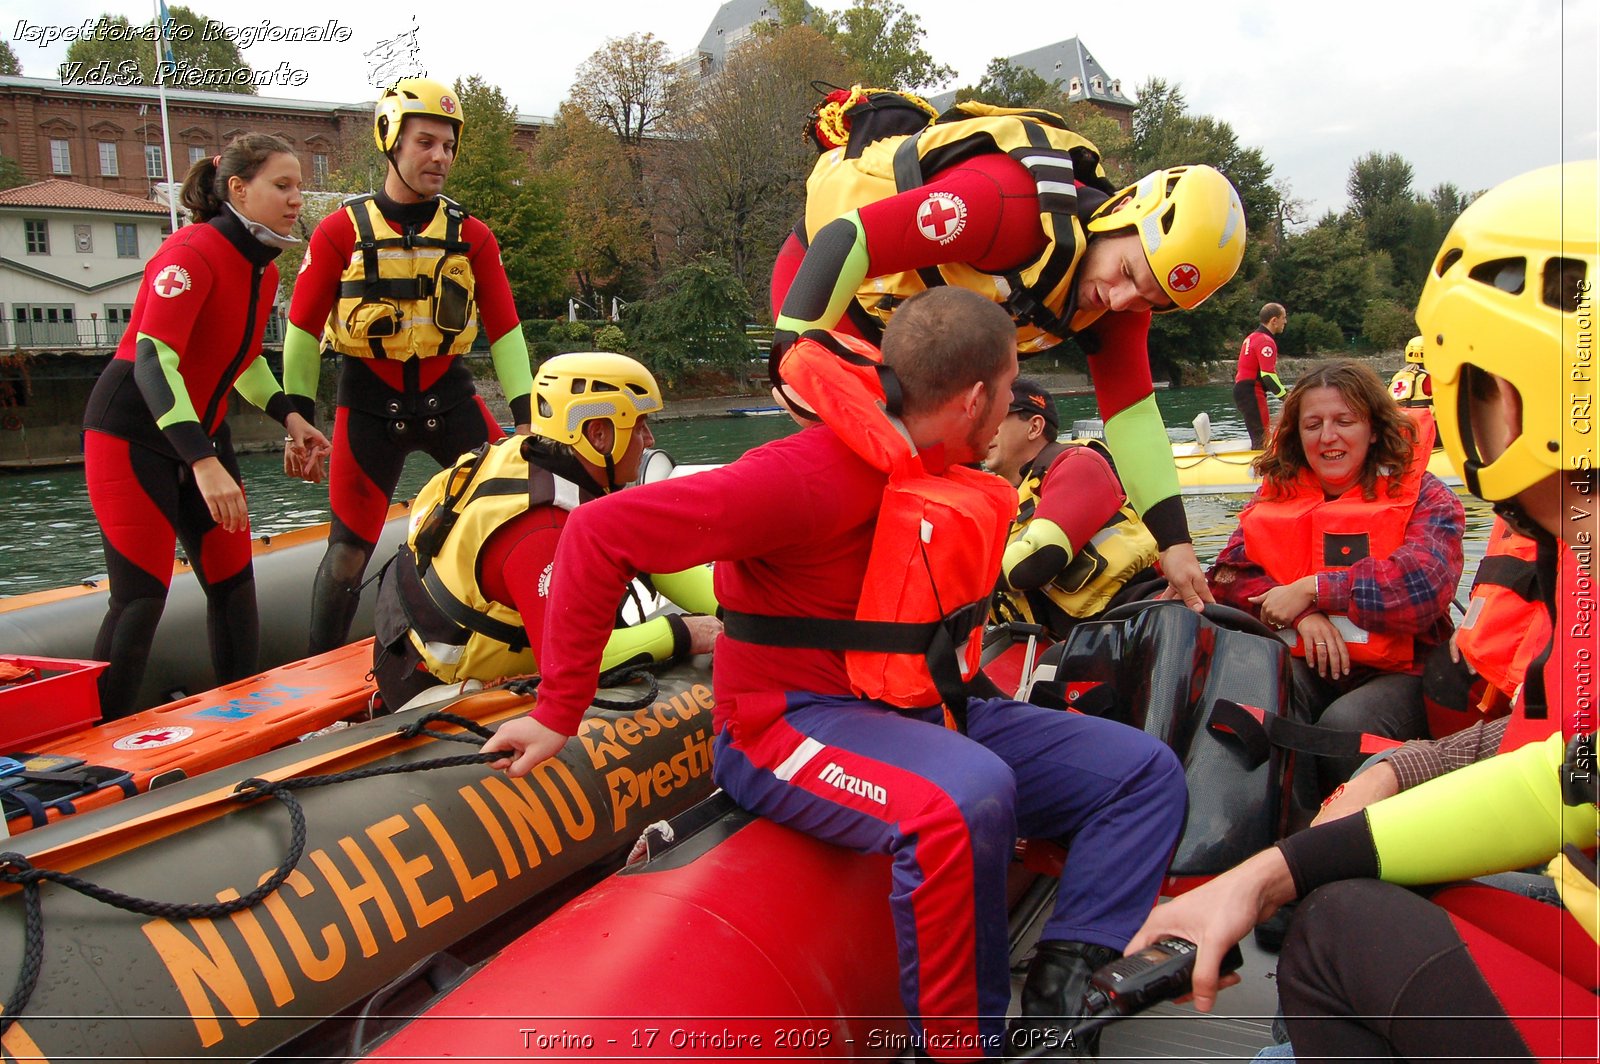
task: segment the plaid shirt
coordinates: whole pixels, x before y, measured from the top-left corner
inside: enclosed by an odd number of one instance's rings
[[[1455,494],[1432,474],[1424,474],[1417,503],[1408,522],[1404,543],[1386,558],[1364,558],[1347,569],[1319,571],[1315,604],[1306,613],[1318,611],[1347,615],[1354,624],[1366,630],[1411,635],[1427,647],[1445,642],[1453,628],[1447,613],[1463,571],[1464,509]],[[1246,555],[1242,525],[1235,530],[1207,575],[1217,601],[1259,617],[1259,606],[1247,600],[1277,586],[1277,581]],[[1423,654],[1419,650],[1413,670],[1420,671]]]

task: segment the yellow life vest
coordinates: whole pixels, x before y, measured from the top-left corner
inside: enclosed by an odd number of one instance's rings
[[[1053,346],[1073,331],[1063,316],[1070,301],[1074,271],[1087,241],[1079,218],[1076,181],[1106,182],[1098,150],[1089,140],[1066,129],[1060,117],[1048,112],[963,103],[963,117],[939,121],[914,134],[885,137],[870,144],[856,158],[847,158],[848,145],[822,154],[808,179],[805,226],[808,243],[826,224],[860,207],[927,184],[927,177],[973,156],[996,152],[1006,153],[1027,168],[1036,183],[1046,246],[1037,258],[1005,274],[985,274],[963,263],[868,278],[856,296],[859,305],[884,324],[898,304],[924,288],[946,284],[970,289],[1004,306],[1018,323],[1018,352],[1029,355]]]
[[[469,245],[460,238],[467,212],[453,201],[439,196],[434,216],[422,231],[409,235],[394,233],[371,194],[346,200],[344,206],[355,227],[356,241],[341,280],[339,297],[326,325],[325,338],[332,348],[349,356],[400,360],[466,353],[479,333]]]
[[[1028,597],[1031,592],[1045,595],[1053,605],[1070,617],[1080,619],[1093,617],[1106,609],[1112,597],[1138,573],[1155,564],[1159,556],[1157,542],[1127,501],[1091,538],[1054,579],[1032,592],[1004,589],[996,600],[995,619],[1048,624],[1048,618],[1038,618]],[[1041,483],[1062,451],[1068,446],[1091,446],[1106,454],[1106,447],[1097,440],[1083,440],[1052,444],[1034,460],[1018,488],[1019,508],[1007,541],[1020,537],[1038,506]]]
[[[409,534],[391,569],[410,623],[409,638],[430,673],[446,684],[469,678],[488,681],[537,671],[520,612],[485,595],[478,578],[480,553],[493,531],[530,509],[550,505],[569,511],[592,496],[574,483],[558,477],[522,456],[522,446],[527,437],[514,436],[462,456],[455,465],[432,478],[417,495]]]

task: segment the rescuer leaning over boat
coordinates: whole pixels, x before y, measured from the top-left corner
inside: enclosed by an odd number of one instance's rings
[[[410,534],[382,575],[375,618],[374,673],[386,707],[398,710],[428,691],[431,702],[502,678],[538,672],[557,542],[571,510],[637,479],[642,453],[653,441],[647,415],[662,408],[661,392],[649,370],[632,358],[611,353],[574,353],[554,357],[540,367],[533,388],[532,434],[483,445],[434,477],[417,496]],[[690,613],[659,617],[613,631],[602,662],[605,669],[707,653],[720,629],[709,568],[699,566],[653,578],[655,588]]]

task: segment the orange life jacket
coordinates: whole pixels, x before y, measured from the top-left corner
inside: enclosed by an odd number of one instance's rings
[[[888,475],[855,620],[772,617],[725,610],[726,635],[750,643],[843,650],[852,687],[858,695],[907,709],[946,703],[948,722],[959,728],[965,705],[964,684],[977,673],[982,651],[982,625],[1017,503],[1017,491],[999,476],[960,466],[928,471],[898,416],[900,385],[876,348],[864,340],[835,333],[809,331],[782,356],[781,375],[787,386],[860,457]]]
[[[1367,500],[1359,484],[1334,500],[1326,499],[1316,476],[1307,468],[1283,496],[1269,499],[1259,496],[1239,515],[1247,555],[1280,584],[1287,584],[1316,572],[1345,569],[1366,557],[1385,558],[1405,543],[1406,529],[1416,504],[1433,439],[1434,424],[1425,411],[1411,411],[1418,432],[1411,462],[1398,480],[1398,493],[1390,495],[1395,476],[1380,476],[1375,486],[1376,498]],[[1347,616],[1328,614],[1346,643],[1352,661],[1389,671],[1407,671],[1415,658],[1414,638],[1408,634],[1372,632],[1357,627]],[[1291,628],[1283,634],[1294,655],[1304,657],[1304,648]]]
[[[1536,587],[1536,541],[1516,533],[1501,519],[1496,517],[1484,559],[1480,562],[1465,617],[1457,628],[1457,648],[1490,687],[1480,708],[1488,712],[1507,705],[1525,679],[1528,664],[1548,645],[1551,635],[1550,617]]]
[[[1568,547],[1558,545],[1556,615],[1553,636],[1537,649],[1533,660],[1527,664],[1526,678],[1514,701],[1511,720],[1498,752],[1508,752],[1528,743],[1542,741],[1560,730],[1570,739],[1580,734],[1593,735],[1600,730],[1600,707],[1596,706],[1595,672],[1600,653],[1596,630],[1597,592],[1592,570]]]

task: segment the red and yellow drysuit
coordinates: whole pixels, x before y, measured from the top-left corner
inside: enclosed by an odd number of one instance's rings
[[[344,356],[339,382],[330,474],[331,532],[313,598],[311,650],[316,653],[344,643],[355,608],[357,591],[408,453],[421,450],[445,467],[463,453],[504,434],[475,390],[470,371],[458,360],[481,330],[490,340],[490,353],[516,425],[528,423],[532,377],[527,350],[495,237],[484,224],[444,197],[413,204],[398,204],[381,192],[349,201],[343,209],[327,216],[314,232],[295,287],[284,351],[286,389],[303,416],[313,418],[323,343]]]
[[[1111,191],[1098,172],[1098,154],[1081,138],[1019,115],[996,115],[936,124],[916,135],[883,137],[853,157],[849,145],[821,155],[809,180],[805,235],[791,234],[775,264],[770,298],[778,330],[796,335],[814,328],[834,329],[873,340],[898,303],[930,284],[954,284],[973,289],[1005,305],[1019,322],[1019,352],[1024,355],[1048,348],[1070,333],[1090,349],[1089,366],[1107,439],[1128,497],[1162,550],[1190,539],[1164,425],[1154,398],[1147,345],[1149,313],[1081,313],[1072,306],[1072,277],[1087,241],[1079,221]]]
[[[217,457],[236,481],[240,479],[226,420],[230,392],[234,389],[281,422],[294,410],[260,353],[262,336],[273,305],[279,276],[272,261],[279,252],[253,237],[228,207],[207,223],[184,227],[168,238],[146,265],[130,322],[111,361],[92,389],[84,418],[86,479],[104,542],[110,586],[109,609],[96,641],[95,657],[111,664],[100,678],[102,712],[108,720],[131,712],[172,576],[175,538],[181,540],[206,593],[211,654],[219,683],[234,680],[255,671],[259,640],[249,530],[228,533],[214,523],[189,467],[202,458]]]

